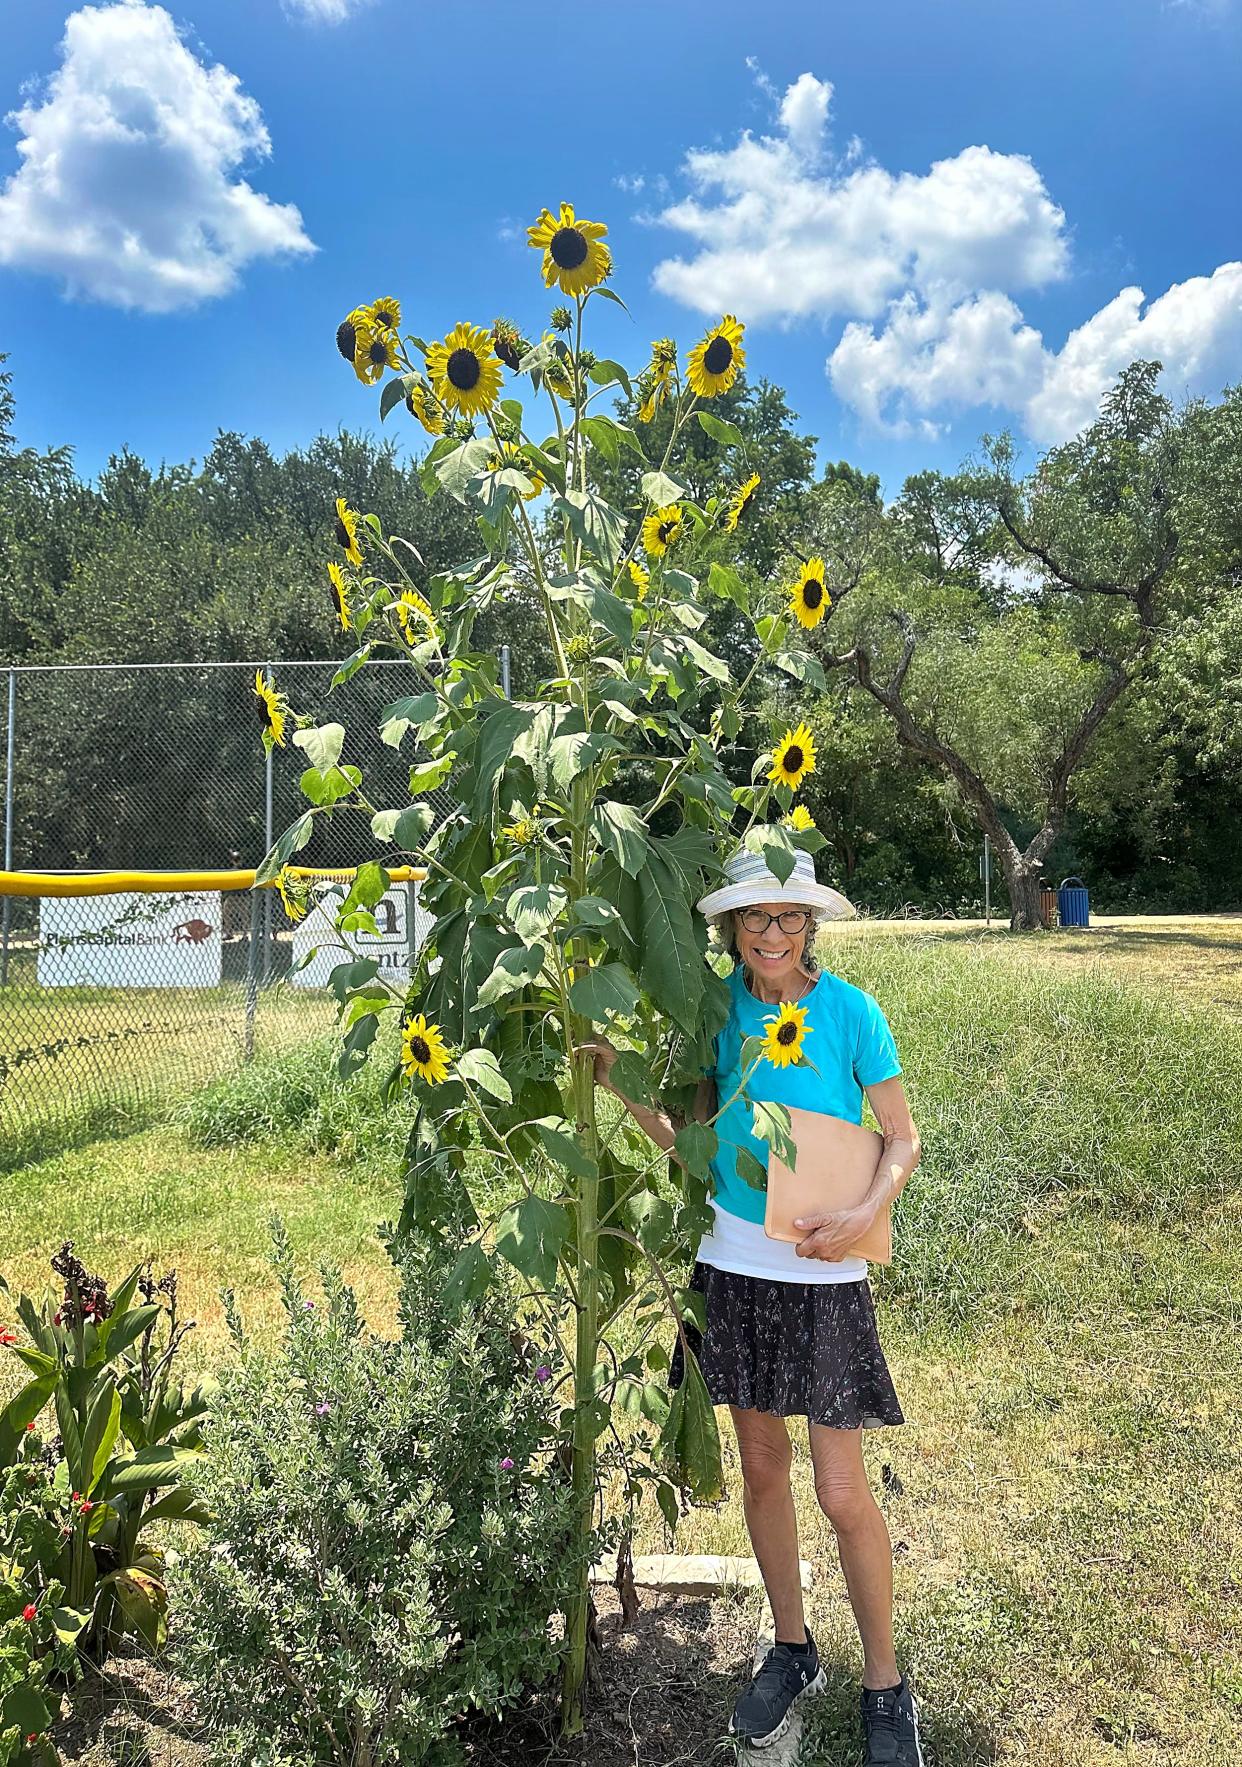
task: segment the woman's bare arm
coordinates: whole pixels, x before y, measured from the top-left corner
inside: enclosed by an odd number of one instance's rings
[[[595,1079],[597,1084],[617,1097],[641,1128],[656,1145],[676,1158],[674,1143],[676,1135],[685,1125],[685,1120],[661,1109],[645,1106],[629,1099],[611,1081],[611,1071],[618,1052],[607,1039],[601,1036],[578,1046],[595,1057]],[[711,1078],[699,1082],[692,1114],[694,1121],[707,1122],[715,1110],[715,1082]]]

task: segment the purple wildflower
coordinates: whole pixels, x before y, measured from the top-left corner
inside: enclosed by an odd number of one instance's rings
[[[501,1470],[512,1470],[515,1464],[512,1458],[505,1456],[500,1463]]]
[[[535,1371],[535,1378],[545,1384],[551,1377],[551,1371],[547,1364],[541,1364]]]
[[[331,1409],[331,1403],[325,1400],[317,1404],[314,1409],[317,1416],[323,1417],[329,1413]]]

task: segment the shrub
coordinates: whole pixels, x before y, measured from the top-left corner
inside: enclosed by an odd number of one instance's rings
[[[551,1621],[582,1574],[582,1555],[603,1550],[600,1537],[574,1538],[554,1439],[559,1348],[540,1355],[511,1324],[513,1297],[499,1287],[455,1317],[443,1294],[452,1254],[429,1247],[393,1246],[401,1270],[400,1337],[395,1343],[370,1335],[339,1272],[322,1269],[323,1303],[309,1300],[295,1276],[287,1236],[277,1223],[274,1256],[286,1308],[283,1341],[273,1350],[251,1343],[229,1296],[225,1305],[239,1356],[224,1372],[199,1489],[216,1520],[179,1570],[182,1623],[173,1645],[194,1684],[221,1761],[300,1767],[302,1763],[441,1764],[462,1759],[456,1733],[465,1714],[503,1712],[560,1666],[562,1644]]]

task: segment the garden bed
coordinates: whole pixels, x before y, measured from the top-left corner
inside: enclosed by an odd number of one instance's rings
[[[698,1767],[735,1758],[726,1728],[740,1681],[750,1661],[760,1601],[758,1594],[710,1598],[644,1590],[634,1628],[622,1631],[618,1599],[612,1588],[595,1588],[601,1642],[600,1682],[593,1692],[585,1737],[563,1746],[556,1745],[554,1700],[536,1702],[509,1722],[481,1727],[465,1744],[469,1767],[567,1767],[586,1758],[593,1767]],[[171,1671],[129,1646],[117,1653],[104,1674],[88,1676],[65,1700],[65,1715],[52,1733],[67,1767],[207,1767],[209,1754],[189,1689]]]

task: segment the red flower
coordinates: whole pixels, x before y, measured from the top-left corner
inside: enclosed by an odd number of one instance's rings
[[[22,1614],[22,1619],[28,1623],[33,1622],[37,1617],[37,1607],[33,1604],[27,1604],[24,1608]]]
[[[16,1334],[8,1328],[4,1328],[0,1330],[0,1346],[8,1346],[17,1343],[18,1339]]]
[[[29,1433],[34,1431],[36,1426],[34,1422],[32,1421],[25,1426],[27,1432]]]
[[[90,1513],[95,1505],[89,1500],[83,1500],[81,1507],[81,1513],[84,1515]]]

